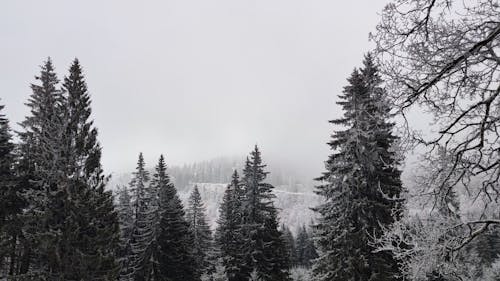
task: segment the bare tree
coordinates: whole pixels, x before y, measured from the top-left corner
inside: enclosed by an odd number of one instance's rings
[[[450,158],[451,168],[434,171],[433,177],[440,180],[434,182],[436,189],[452,189],[465,187],[472,197],[487,196],[491,202],[500,199],[500,17],[500,6],[497,0],[397,0],[385,7],[382,14],[382,19],[371,38],[376,42],[381,68],[388,82],[387,86],[403,117],[410,108],[420,107],[434,115],[439,133],[425,137],[413,134],[413,138],[425,146],[427,155],[432,155],[439,146],[454,157]],[[480,179],[479,188],[474,190],[468,189]],[[487,218],[480,228],[489,223]]]
[[[378,247],[377,251],[391,251],[400,264],[403,275],[411,280],[479,280],[490,265],[481,265],[477,252],[471,242],[479,235],[486,231],[492,224],[498,224],[499,220],[487,219],[495,216],[500,206],[496,203],[486,200],[488,208],[484,205],[475,209],[460,210],[460,199],[454,188],[445,187],[441,189],[436,189],[436,184],[440,184],[443,176],[450,172],[453,164],[450,160],[453,156],[447,153],[441,146],[435,155],[431,155],[423,160],[420,171],[413,180],[413,187],[410,196],[412,202],[402,220],[385,229],[382,237],[375,238],[375,243]],[[441,174],[437,171],[447,171]]]
[[[492,225],[499,225],[498,212],[487,211],[500,200],[500,5],[498,0],[395,0],[382,11],[382,18],[371,38],[375,42],[381,70],[387,83],[387,89],[405,120],[408,111],[416,107],[432,114],[436,122],[437,133],[424,135],[413,132],[407,125],[408,135],[422,147],[423,157],[429,168],[426,174],[426,188],[420,189],[421,195],[433,197],[435,208],[430,208],[438,214],[447,195],[455,193],[465,194],[467,206],[483,208],[473,216],[462,217],[457,220],[441,214],[428,216],[420,225],[426,226],[425,231],[412,221],[414,228],[411,232],[403,230],[409,226],[400,225],[401,237],[410,238],[414,242],[427,237],[436,237],[436,245],[429,247],[429,254],[438,253],[441,258],[455,255],[466,247],[476,237],[487,230]],[[441,217],[454,222],[453,227],[435,227],[427,218]],[[446,153],[447,165],[434,165],[438,159],[441,152]],[[406,258],[415,256],[419,249],[406,247]],[[386,239],[397,238],[396,229],[388,230]],[[439,233],[426,233],[430,231],[438,231]],[[422,254],[420,262],[426,259]]]

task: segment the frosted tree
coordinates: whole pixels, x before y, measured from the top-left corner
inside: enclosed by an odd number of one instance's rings
[[[130,183],[129,187],[132,193],[132,206],[134,222],[132,230],[131,247],[131,252],[129,256],[132,266],[129,270],[131,270],[135,280],[143,280],[143,278],[148,278],[150,264],[149,261],[148,253],[147,253],[149,245],[153,238],[153,227],[151,205],[154,198],[149,189],[148,186],[150,178],[149,172],[146,170],[144,158],[142,153],[140,153],[138,158],[136,170]]]
[[[12,142],[12,136],[8,120],[3,113],[4,106],[0,104],[0,242],[0,275],[14,275],[16,272],[17,245],[19,241],[21,233],[19,225],[21,223],[20,218],[21,212],[24,204],[22,199],[17,192],[17,182],[14,171],[15,156],[14,155],[14,145]]]
[[[344,130],[338,130],[333,133],[329,146],[333,152],[325,163],[326,171],[318,180],[323,183],[317,187],[317,193],[325,198],[325,202],[315,209],[321,217],[315,227],[316,241],[320,254],[313,267],[314,276],[318,280],[399,280],[400,274],[397,263],[389,251],[374,253],[375,247],[370,244],[374,237],[380,237],[383,232],[383,226],[389,226],[400,217],[400,196],[402,189],[397,159],[392,147],[396,139],[392,132],[394,124],[388,121],[390,109],[375,65],[371,56],[366,55],[361,69],[355,69],[351,75],[338,103],[343,108],[344,116],[330,122],[335,125],[344,127]]]
[[[197,186],[195,185],[189,198],[186,216],[187,221],[189,222],[191,231],[194,235],[193,252],[198,269],[203,275],[210,267],[209,255],[212,247],[212,234],[206,218],[206,210],[203,204],[201,196]]]
[[[283,234],[283,240],[284,240],[287,251],[287,255],[289,258],[290,266],[293,267],[297,265],[298,263],[297,258],[297,254],[296,243],[295,238],[291,230],[287,226],[283,224],[281,228],[281,230]]]
[[[159,188],[159,220],[157,241],[159,249],[156,257],[159,277],[154,280],[167,280],[176,281],[191,280],[195,281],[200,279],[196,266],[196,262],[192,249],[194,238],[188,223],[185,218],[185,214],[183,206],[178,196],[175,188],[166,175],[166,166],[163,164],[161,169],[165,175]]]
[[[496,206],[500,180],[500,136],[499,132],[500,70],[499,50],[500,46],[500,23],[498,19],[500,8],[498,1],[485,0],[471,1],[441,0],[396,0],[388,4],[383,11],[381,20],[372,38],[377,45],[376,50],[380,58],[381,71],[387,78],[387,88],[399,111],[404,116],[409,111],[417,108],[427,110],[435,119],[434,134],[421,135],[407,127],[409,139],[416,141],[425,158],[435,158],[437,149],[441,147],[450,155],[450,169],[433,171],[432,177],[439,180],[434,183],[434,189],[439,189],[446,193],[453,190],[458,194],[466,194],[462,200],[473,208],[481,208],[488,209],[490,204]],[[462,218],[462,227],[471,229],[470,234],[459,238],[465,243],[470,243],[483,233],[487,233],[492,224],[500,224],[496,213],[491,213],[487,216],[482,212],[477,212],[476,216],[469,218]],[[443,257],[453,253],[453,248],[442,253]],[[481,200],[476,198],[486,198],[486,204]]]
[[[62,115],[64,119],[62,155],[61,155],[63,179],[60,183],[61,189],[66,193],[62,199],[65,206],[60,215],[64,220],[63,234],[59,253],[61,260],[64,279],[72,279],[115,280],[118,273],[119,266],[116,256],[119,249],[119,226],[118,215],[115,210],[111,192],[104,189],[108,179],[103,172],[101,164],[101,148],[97,138],[98,133],[91,120],[91,102],[83,72],[78,59],[75,59],[69,70],[69,74],[64,80],[63,86],[64,92],[62,104],[64,108]]]
[[[251,153],[250,158],[247,158],[243,172],[242,184],[245,191],[242,209],[244,215],[242,229],[245,236],[245,250],[247,261],[251,266],[257,277],[262,280],[272,280],[277,281],[290,279],[289,272],[289,258],[286,254],[287,250],[281,233],[278,229],[278,224],[277,211],[273,203],[275,196],[272,192],[273,186],[264,182],[268,173],[263,169],[267,166],[262,163],[261,153],[256,145],[255,148]]]
[[[306,268],[310,268],[314,259],[316,259],[318,256],[311,236],[304,225],[299,228],[296,241],[296,253],[295,253],[298,265]]]
[[[90,120],[91,110],[90,99],[79,62],[75,60],[70,68],[69,76],[64,79],[63,89],[57,89],[59,83],[50,59],[43,65],[39,78],[41,85],[32,84],[33,92],[27,104],[30,109],[30,114],[21,124],[23,129],[20,133],[19,160],[16,169],[19,179],[19,190],[27,204],[24,213],[22,242],[20,244],[18,272],[19,277],[37,276],[54,280],[115,280],[118,272],[118,264],[115,259],[119,241],[118,218],[115,211],[111,193],[105,190],[106,179],[100,163],[101,149],[97,139],[97,131]]]
[[[59,184],[63,177],[64,165],[62,161],[64,127],[63,114],[63,91],[58,88],[59,82],[50,58],[41,67],[40,74],[37,78],[41,84],[31,84],[32,93],[27,103],[30,113],[21,124],[22,130],[19,134],[21,140],[19,152],[20,156],[20,164],[17,170],[20,177],[21,191],[28,204],[25,210],[24,230],[25,236],[23,241],[19,274],[37,274],[43,277],[50,271],[59,274],[60,261],[56,259],[63,219],[61,219],[64,193],[60,189]],[[49,209],[49,206],[58,209]]]
[[[121,268],[119,280],[126,281],[133,280],[132,271],[133,266],[132,253],[132,234],[135,222],[133,211],[131,195],[128,190],[129,189],[125,186],[118,190],[118,200],[117,209],[120,225],[120,231],[121,243],[120,252],[118,256],[121,260]]]
[[[399,259],[404,276],[413,280],[427,280],[431,277],[437,280],[455,280],[459,276],[465,280],[478,280],[481,274],[482,267],[478,266],[482,255],[488,251],[479,252],[474,248],[478,245],[471,240],[464,240],[465,236],[472,239],[481,233],[473,232],[474,225],[467,226],[463,224],[464,220],[473,213],[473,209],[468,212],[461,211],[459,196],[454,189],[438,188],[437,182],[441,182],[444,173],[435,173],[436,170],[449,171],[453,168],[453,155],[447,152],[443,147],[439,147],[433,157],[422,160],[419,174],[413,179],[413,187],[408,196],[414,210],[412,214],[406,211],[402,220],[387,228],[384,234],[380,239],[380,250],[389,250]]]
[[[219,208],[219,217],[215,237],[217,246],[220,250],[222,262],[228,281],[245,280],[249,278],[249,266],[247,263],[242,241],[244,237],[242,229],[243,216],[242,209],[243,191],[239,176],[236,170],[232,174],[231,182],[227,187],[224,194],[222,203]]]

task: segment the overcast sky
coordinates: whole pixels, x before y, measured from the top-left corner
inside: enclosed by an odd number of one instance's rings
[[[30,93],[29,86],[45,58],[51,55],[60,78],[64,77],[73,58],[78,57],[83,65],[93,102],[93,117],[100,133],[100,140],[104,148],[103,163],[107,172],[119,172],[134,169],[138,152],[143,151],[150,167],[161,153],[165,153],[168,164],[179,164],[221,156],[233,156],[247,154],[257,142],[261,148],[264,157],[299,168],[307,175],[318,176],[329,153],[326,143],[332,130],[327,120],[339,117],[341,113],[334,103],[352,69],[360,65],[364,53],[371,49],[368,33],[373,31],[386,0],[333,1],[329,0],[279,0],[245,1],[233,0],[121,1],[2,1],[0,8],[0,102],[6,105],[6,113],[13,124],[20,122],[28,112],[24,104]]]

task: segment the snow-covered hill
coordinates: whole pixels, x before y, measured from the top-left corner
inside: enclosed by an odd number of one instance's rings
[[[279,210],[280,223],[286,223],[293,232],[303,224],[309,224],[313,219],[315,215],[311,208],[316,206],[321,203],[321,198],[311,191],[307,192],[292,192],[288,190],[296,190],[296,188],[284,185],[275,188],[274,192],[276,193],[275,205]],[[224,192],[227,186],[227,183],[191,183],[189,186],[178,189],[179,195],[185,205],[194,185],[198,186],[203,201],[206,207],[208,220],[213,229],[215,228],[218,216],[218,210],[222,200]],[[123,174],[121,175],[114,175],[108,186],[111,190],[116,190],[118,186],[126,185],[130,182],[131,174]]]
[[[320,197],[313,193],[297,192],[290,192],[285,190],[287,186],[281,186],[273,190],[276,196],[275,205],[279,210],[280,222],[284,223],[290,227],[294,231],[303,224],[309,224],[313,219],[315,215],[313,211],[310,208],[317,206],[320,202]],[[198,187],[207,210],[207,215],[212,227],[215,228],[218,215],[218,209],[222,200],[227,184],[197,183]],[[182,201],[186,203],[192,188],[187,189],[179,192]]]

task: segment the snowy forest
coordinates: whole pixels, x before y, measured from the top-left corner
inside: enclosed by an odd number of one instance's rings
[[[30,85],[30,96],[24,103],[29,112],[15,130],[5,111],[10,104],[0,104],[0,280],[89,281],[380,281],[500,281],[500,3],[496,0],[393,0],[380,12],[378,24],[366,32],[374,47],[354,64],[341,92],[331,94],[341,111],[333,112],[328,139],[318,139],[317,143],[327,143],[330,153],[324,156],[324,171],[318,171],[313,187],[292,172],[267,164],[265,142],[249,147],[247,156],[214,160],[174,166],[169,164],[169,155],[159,151],[155,163],[147,163],[142,151],[134,151],[138,157],[129,161],[136,169],[118,179],[105,170],[102,163],[103,149],[94,119],[90,75],[85,70],[85,60],[73,59],[66,73],[57,72],[51,56],[44,60]],[[425,128],[418,127],[411,121],[415,119],[431,119]]]

